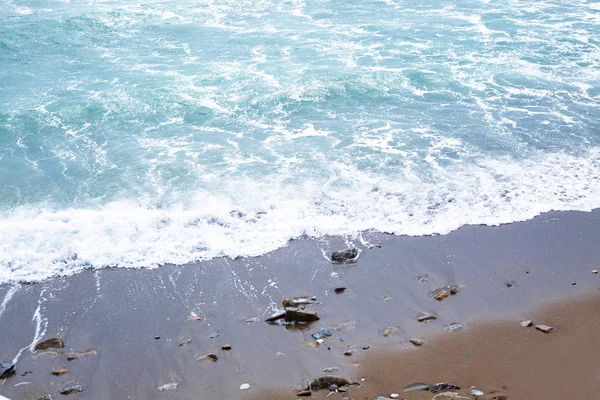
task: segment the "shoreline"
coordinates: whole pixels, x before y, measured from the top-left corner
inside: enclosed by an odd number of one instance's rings
[[[210,260],[193,264],[145,269],[109,268],[89,271],[32,284],[0,286],[0,336],[3,340],[0,360],[12,361],[20,349],[24,349],[16,363],[17,373],[0,384],[0,394],[12,399],[36,399],[45,392],[58,396],[58,388],[68,380],[75,380],[85,389],[77,398],[227,398],[248,398],[266,388],[291,388],[303,381],[323,375],[323,366],[338,366],[340,376],[352,376],[356,361],[389,345],[381,333],[392,326],[399,331],[388,339],[404,341],[410,337],[430,337],[444,333],[444,325],[457,321],[465,327],[458,335],[472,331],[475,320],[510,316],[554,300],[598,291],[600,278],[590,272],[600,267],[600,209],[589,212],[550,212],[527,221],[497,226],[465,226],[446,235],[418,237],[366,233],[353,243],[338,237],[293,240],[285,247],[256,258]],[[305,330],[290,330],[261,321],[279,307],[282,300],[296,296],[315,296],[321,303],[314,308],[322,319]],[[53,336],[64,338],[67,347],[55,355],[38,356],[29,349],[40,339]],[[332,265],[323,255],[351,246],[362,250],[356,265]],[[327,346],[311,347],[310,333],[323,327],[333,330]],[[431,297],[432,290],[455,284],[461,293],[438,302]],[[414,321],[420,312],[435,314],[439,319],[425,325]],[[350,357],[342,355],[348,345],[371,347]],[[63,364],[72,370],[68,375],[55,377],[49,372]],[[96,351],[73,361],[66,361],[66,352],[81,352]],[[179,383],[176,390],[161,392],[156,389],[168,383]],[[207,362],[203,357],[211,352],[219,356],[218,362]],[[203,321],[187,321],[189,315],[201,316]],[[220,351],[222,344],[232,344],[232,351]],[[335,287],[348,287],[344,293],[335,294]],[[239,390],[243,383],[251,384],[249,390]]]

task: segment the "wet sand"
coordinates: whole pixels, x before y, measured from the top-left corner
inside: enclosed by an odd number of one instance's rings
[[[254,398],[268,388],[276,398],[296,398],[291,390],[312,378],[323,375],[323,367],[340,367],[339,376],[367,380],[361,389],[352,389],[350,399],[398,393],[405,399],[432,398],[433,394],[402,395],[401,388],[412,381],[455,381],[463,385],[473,384],[487,392],[509,384],[509,399],[554,399],[569,393],[571,398],[587,399],[590,393],[598,393],[598,368],[589,363],[597,344],[591,332],[598,332],[598,298],[600,276],[590,272],[600,267],[600,211],[547,213],[530,221],[494,227],[466,226],[448,235],[431,237],[403,237],[372,233],[355,240],[336,238],[294,240],[285,248],[255,259],[219,259],[182,266],[166,266],[152,270],[104,269],[53,279],[40,283],[0,287],[0,360],[16,360],[17,374],[0,382],[0,394],[13,399],[36,399],[45,392],[59,396],[60,386],[70,379],[84,386],[84,392],[71,396],[83,399],[191,399]],[[262,323],[286,298],[303,295],[316,296],[321,303],[314,308],[322,318],[304,331]],[[357,264],[333,266],[323,254],[352,245],[362,250]],[[64,350],[36,357],[32,346],[43,337],[60,336],[67,342]],[[549,335],[519,327],[518,319],[526,317],[558,327],[557,332]],[[310,346],[310,333],[322,327],[332,328],[333,336],[317,348]],[[446,285],[457,285],[461,292],[440,302],[431,298],[431,291]],[[419,349],[405,348],[409,337],[423,337],[426,344]],[[420,311],[435,314],[439,319],[430,323],[415,322]],[[66,361],[67,351],[97,351],[73,361]],[[462,331],[447,333],[443,327],[455,321],[465,326]],[[60,365],[70,367],[71,373],[56,377],[49,373]],[[558,299],[571,299],[542,311],[531,310]],[[157,387],[173,382],[180,384],[176,390],[159,392]],[[342,354],[350,346],[358,346],[356,354],[348,358]],[[399,332],[383,339],[382,332],[391,326]],[[208,353],[218,354],[217,363],[201,359]],[[348,287],[345,293],[334,294],[334,287]],[[186,320],[193,313],[202,317],[202,321]],[[221,351],[224,343],[232,344],[232,351]],[[249,390],[239,390],[242,383],[250,384]],[[541,391],[544,385],[557,395]]]

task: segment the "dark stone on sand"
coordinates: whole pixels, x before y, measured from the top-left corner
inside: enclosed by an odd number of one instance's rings
[[[162,337],[158,336],[155,336],[154,339],[156,340],[158,340]]]
[[[299,397],[308,397],[312,395],[312,392],[310,391],[301,391],[296,394]]]
[[[83,392],[83,388],[81,385],[77,384],[67,384],[67,385],[63,387],[60,391],[61,394],[66,395],[73,393],[78,393]]]
[[[223,346],[222,344],[222,350],[227,351],[231,350],[232,349],[232,345],[228,344],[224,344]]]
[[[316,321],[320,319],[317,314],[318,313],[312,312],[306,312],[288,308],[285,311],[285,317],[286,321],[291,322],[311,322]]]
[[[437,319],[437,317],[433,315],[425,313],[423,313],[416,319],[420,322],[432,321]]]
[[[345,356],[351,356],[357,351],[354,349],[350,349],[352,350],[346,350],[344,353]]]
[[[344,386],[349,385],[351,382],[344,378],[335,376],[322,376],[324,377],[317,378],[313,380],[309,383],[309,389],[317,391],[323,389],[328,389],[331,385]]]
[[[368,345],[363,345],[362,348],[363,350],[367,350],[371,347]]]
[[[546,325],[536,325],[536,329],[545,333],[551,333],[556,331],[556,329],[550,326]]]
[[[576,283],[578,282],[572,282],[571,285],[573,285],[573,286],[578,284]]]
[[[432,391],[434,393],[438,393],[445,390],[460,390],[461,388],[457,385],[450,383],[438,383],[433,386]]]
[[[265,322],[274,322],[279,320],[285,318],[286,315],[285,312],[279,312],[265,319]]]
[[[338,367],[324,367],[323,370],[324,372],[329,373],[338,371],[341,369]]]
[[[330,384],[329,390],[332,392],[334,392],[338,390],[340,388],[337,385],[333,384],[331,386]]]
[[[422,383],[415,383],[405,387],[403,390],[403,392],[408,392],[420,390],[426,391],[430,390],[430,386],[426,384]]]
[[[7,377],[15,371],[15,367],[14,364],[6,362],[0,362],[0,379]]]
[[[64,343],[62,339],[58,338],[50,338],[42,341],[37,344],[36,343],[35,349],[36,351],[41,350],[46,350],[52,348],[64,348]]]
[[[317,331],[311,334],[312,337],[317,340],[322,339],[325,337],[329,337],[332,336],[332,331],[326,328],[322,328]]]
[[[52,373],[52,375],[58,376],[66,374],[70,372],[70,371],[68,368],[64,367],[60,368],[58,368],[53,370]]]
[[[346,287],[337,287],[339,288],[335,288],[334,291],[336,294],[340,294],[344,292],[346,289]]]
[[[511,288],[515,286],[516,286],[517,282],[513,280],[510,281],[506,282],[505,281],[505,285],[507,288]]]
[[[355,261],[358,255],[358,250],[355,248],[351,248],[353,249],[349,249],[338,251],[334,251],[331,256],[331,261],[337,263],[343,263]]]

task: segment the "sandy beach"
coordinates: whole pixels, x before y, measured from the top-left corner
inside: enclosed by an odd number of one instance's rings
[[[60,398],[61,387],[80,384],[83,392],[67,396],[84,399],[293,399],[305,382],[328,374],[323,368],[334,368],[332,374],[356,382],[347,392],[333,393],[328,398],[371,399],[398,394],[400,399],[431,399],[472,398],[468,387],[473,385],[486,394],[483,398],[534,399],[595,399],[600,391],[600,371],[596,360],[600,325],[600,275],[592,273],[600,267],[600,212],[550,212],[528,221],[494,227],[466,226],[445,236],[407,237],[368,232],[353,240],[336,237],[294,240],[283,248],[258,258],[219,259],[181,266],[167,265],[153,270],[103,269],[33,283],[0,286],[0,361],[15,362],[16,372],[0,382],[0,394],[11,399],[37,399],[47,394]],[[316,311],[321,319],[303,328],[266,324],[263,320],[281,308],[282,299],[314,296],[319,304],[307,306],[307,311]],[[427,383],[450,382],[462,388],[438,396],[430,391],[403,392],[403,388],[417,382]],[[333,265],[327,257],[332,251],[352,247],[361,250],[356,264]],[[65,341],[65,348],[33,351],[39,340],[57,336]],[[548,335],[532,327],[524,328],[518,323],[526,318],[557,329]],[[459,292],[440,301],[433,298],[436,289],[454,285]],[[318,347],[310,334],[323,327],[333,333]],[[437,317],[431,322],[417,322],[422,312]],[[51,371],[65,366],[69,373],[55,377]],[[325,398],[329,391],[312,391],[314,398]],[[444,328],[455,322],[463,328],[452,332]],[[407,340],[413,337],[425,342],[417,348]],[[79,353],[69,362],[67,353]],[[218,361],[205,357],[212,352]],[[157,390],[172,383],[169,390]],[[339,295],[334,289],[346,287]],[[232,350],[221,350],[228,343]]]

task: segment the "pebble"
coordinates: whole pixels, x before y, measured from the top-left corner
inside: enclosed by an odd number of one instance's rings
[[[545,333],[551,333],[556,331],[556,329],[547,325],[536,325],[536,329]]]
[[[335,288],[334,291],[336,294],[340,294],[344,292],[346,289],[346,287],[337,287],[339,288]]]
[[[191,314],[193,315],[189,315],[185,318],[189,321],[202,321],[203,319],[204,318]]]
[[[208,338],[213,339],[218,337],[219,335],[220,334],[216,332],[211,334],[208,337]]]
[[[363,350],[367,350],[371,347],[368,345],[363,345],[362,348]]]
[[[341,369],[338,367],[325,367],[321,370],[323,370],[323,372],[329,373],[338,371]]]
[[[469,388],[471,393],[474,397],[479,397],[484,396],[484,392],[483,392],[479,390],[474,386],[470,386]]]
[[[324,339],[317,339],[316,341],[317,345],[320,345],[324,343],[325,342]]]
[[[429,314],[424,313],[417,318],[418,322],[423,322],[436,320],[437,318],[436,316]]]
[[[312,395],[312,392],[310,391],[301,391],[297,393],[297,396],[302,397],[307,397]]]
[[[60,391],[61,394],[66,395],[73,393],[78,393],[83,392],[83,388],[82,386],[78,384],[73,384],[75,385],[68,385],[62,388]]]
[[[441,301],[446,298],[450,296],[450,293],[444,290],[438,293],[434,296],[434,299],[438,301]]]
[[[529,327],[533,325],[533,324],[532,320],[523,320],[525,321],[520,321],[520,325],[523,327]]]
[[[398,394],[394,393],[390,395],[390,398],[395,399],[395,398],[399,398],[401,396]]]
[[[347,356],[351,356],[357,351],[354,349],[350,349],[352,350],[348,350],[344,352],[344,355]]]
[[[246,390],[250,388],[250,384],[246,383],[240,385],[240,390]]]
[[[230,344],[225,344],[222,346],[222,350],[228,351],[232,349],[232,345]]]
[[[423,345],[424,343],[424,341],[419,339],[408,339],[409,342],[418,347]]]
[[[344,250],[338,251],[334,251],[331,255],[331,261],[335,263],[346,263],[355,261],[358,256],[358,251],[355,247],[351,249]]]
[[[405,387],[403,390],[403,392],[408,392],[420,390],[426,391],[430,390],[430,386],[426,384],[422,383],[416,383]]]
[[[161,386],[157,388],[157,390],[163,392],[163,391],[172,390],[176,390],[179,385],[179,383],[170,383]]]
[[[68,373],[71,371],[67,368],[63,367],[64,368],[59,368],[52,371],[51,374],[57,376],[63,375]]]
[[[449,332],[453,332],[456,331],[464,329],[462,328],[464,327],[460,324],[456,323],[452,323],[448,325],[446,325],[444,329]]]
[[[389,328],[385,330],[384,329],[383,336],[386,337],[387,337],[393,334],[398,332],[398,329],[394,328]]]
[[[572,282],[571,285],[573,285],[573,286],[578,284],[576,282]]]
[[[461,388],[457,385],[450,383],[438,383],[433,386],[432,391],[434,393],[438,393],[445,390],[460,390]]]
[[[68,361],[72,361],[78,359],[83,356],[88,355],[96,355],[97,353],[96,351],[92,350],[90,351],[84,352],[80,352],[68,353],[67,355],[67,359]]]
[[[329,386],[329,390],[332,392],[334,392],[338,390],[340,388],[337,385],[333,384]]]
[[[597,270],[593,270],[592,273],[594,274],[598,274],[598,270],[596,269]]]
[[[37,400],[55,400],[55,398],[52,394],[48,393],[47,393],[38,398]]]
[[[7,377],[14,372],[15,368],[14,364],[6,362],[0,362],[0,379]]]
[[[46,350],[52,348],[64,348],[64,343],[62,339],[58,338],[54,337],[56,338],[52,338],[46,339],[36,344],[35,349],[36,351],[41,350]]]
[[[311,334],[312,337],[317,340],[322,339],[325,337],[329,337],[332,336],[332,331],[326,328],[322,328],[317,331]]]
[[[513,280],[511,281],[505,282],[505,286],[508,288],[512,288],[512,287],[516,286],[517,282]]]

